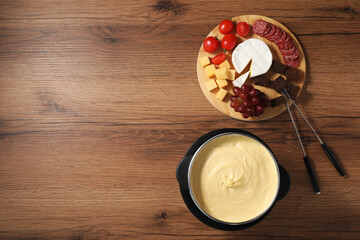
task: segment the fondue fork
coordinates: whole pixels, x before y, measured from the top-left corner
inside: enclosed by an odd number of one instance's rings
[[[334,156],[330,151],[328,147],[321,139],[314,129],[303,114],[299,108],[296,104],[294,100],[291,98],[289,94],[285,88],[283,88],[283,90],[287,96],[296,108],[309,127],[312,131],[318,140],[321,145],[322,148],[333,165],[337,170],[342,177],[345,177],[346,175],[346,174],[339,163]]]
[[[316,194],[320,194],[320,189],[313,169],[309,158],[305,150],[300,136],[295,122],[294,120],[288,104],[287,101],[284,91],[282,91],[282,96],[284,97],[286,106],[290,116],[292,122],[298,139],[304,156],[303,157],[307,170],[313,186],[314,190]]]

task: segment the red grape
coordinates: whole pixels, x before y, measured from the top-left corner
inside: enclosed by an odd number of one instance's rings
[[[253,107],[248,107],[246,110],[247,113],[251,116],[253,116],[255,113],[255,107],[251,106]]]
[[[230,103],[230,105],[232,108],[236,108],[240,106],[240,102],[238,101],[234,101]]]
[[[251,106],[251,104],[250,100],[246,99],[243,101],[243,105],[247,108]]]
[[[244,100],[248,98],[248,94],[244,92],[241,92],[239,96],[240,96],[240,98],[244,99]]]
[[[240,90],[245,93],[248,93],[249,91],[249,86],[244,84],[244,85],[241,86]]]
[[[257,105],[256,108],[256,112],[260,113],[260,114],[264,112],[264,107],[261,105]]]
[[[270,106],[270,102],[267,98],[265,94],[259,90],[254,88],[252,85],[242,85],[242,88],[234,87],[233,90],[235,95],[230,97],[231,102],[230,105],[236,112],[242,113],[243,118],[247,118],[255,116],[259,116],[264,113],[264,108]]]
[[[257,96],[259,92],[257,89],[254,89],[250,90],[248,94],[253,97],[253,96]]]
[[[250,115],[248,113],[244,113],[242,114],[243,118],[248,118]]]
[[[233,90],[234,94],[239,95],[240,95],[241,91],[239,87],[233,87]]]
[[[251,101],[252,105],[256,105],[255,106],[259,104],[260,103],[260,99],[257,97],[255,96],[251,98]]]
[[[240,97],[238,95],[234,95],[230,97],[230,101],[232,102],[238,99]]]
[[[255,116],[260,116],[262,113],[255,111],[254,117]]]
[[[266,95],[262,92],[261,91],[258,95],[258,97],[260,100],[260,101],[266,98]]]
[[[240,113],[245,113],[246,111],[246,106],[245,108],[244,104],[242,104],[237,108]]]

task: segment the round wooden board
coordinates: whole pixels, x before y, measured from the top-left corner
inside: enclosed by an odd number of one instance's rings
[[[267,107],[262,115],[255,117],[251,117],[244,119],[240,113],[234,111],[230,106],[230,102],[229,98],[233,94],[232,89],[233,86],[230,80],[228,80],[229,85],[225,89],[229,92],[223,101],[216,98],[216,95],[220,88],[215,89],[211,92],[206,88],[205,83],[209,78],[206,73],[205,68],[202,67],[198,59],[206,55],[210,58],[221,52],[221,46],[216,52],[210,53],[205,52],[202,45],[198,55],[197,68],[198,81],[203,92],[206,97],[213,106],[223,113],[236,119],[247,121],[260,121],[269,119],[278,115],[287,109],[286,108],[285,104],[274,107]],[[251,27],[256,20],[264,20],[278,26],[289,34],[293,40],[299,52],[300,63],[298,68],[301,73],[299,79],[294,83],[300,87],[299,95],[305,82],[306,70],[306,65],[304,53],[300,44],[296,38],[291,32],[290,30],[280,23],[268,17],[257,15],[245,15],[232,18],[232,21],[237,22],[247,22]],[[252,34],[252,27],[250,33],[245,37],[240,37],[236,34],[239,43],[251,38],[256,38],[265,42],[269,47],[273,56],[273,60],[283,63],[283,58],[276,44],[268,40],[253,33]],[[269,100],[277,97],[281,95],[272,89],[254,85],[254,87],[265,93]],[[217,25],[207,36],[217,36],[220,41],[224,35],[220,33]],[[227,60],[231,65],[231,53],[227,51]],[[245,84],[252,84],[252,80],[248,79]],[[270,79],[275,79],[278,74],[274,74]],[[235,79],[241,75],[237,72]],[[232,65],[230,69],[235,69]]]

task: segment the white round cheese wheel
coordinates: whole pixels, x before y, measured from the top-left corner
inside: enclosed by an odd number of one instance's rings
[[[250,77],[255,77],[266,73],[269,69],[272,63],[272,54],[269,48],[266,43],[261,40],[257,39],[248,39],[237,46],[234,50],[232,54],[232,62],[237,72],[241,73],[251,60],[250,73]]]

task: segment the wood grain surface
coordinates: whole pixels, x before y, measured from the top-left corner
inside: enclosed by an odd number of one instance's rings
[[[360,107],[360,44],[360,2],[356,0],[341,1],[309,0],[289,1],[191,1],[185,0],[167,1],[65,0],[59,1],[1,0],[0,5],[0,239],[360,239]],[[327,158],[313,135],[302,121],[298,121],[305,146],[314,164],[320,182],[321,194],[315,196],[303,161],[301,150],[287,112],[267,121],[251,123],[235,120],[219,112],[204,97],[197,81],[196,64],[198,51],[205,36],[223,19],[244,14],[254,14],[268,16],[282,23],[294,32],[303,47],[308,65],[305,85],[297,102],[323,139],[337,155],[349,177],[341,178]],[[261,223],[249,229],[236,232],[225,232],[209,228],[197,220],[187,209],[181,198],[175,174],[177,164],[191,144],[204,133],[216,129],[229,127],[243,128],[261,137],[273,150],[279,161],[290,173],[292,184],[290,192]]]
[[[233,108],[230,107],[230,97],[233,93],[232,88],[233,86],[232,81],[228,81],[228,85],[225,89],[229,92],[222,101],[216,98],[219,88],[209,91],[204,83],[209,80],[209,78],[204,67],[202,67],[199,58],[206,56],[212,58],[222,51],[221,47],[216,52],[209,53],[205,52],[204,48],[201,46],[198,56],[197,67],[197,73],[199,84],[204,95],[213,106],[221,112],[236,119],[247,121],[261,121],[270,119],[278,115],[287,109],[285,103],[274,107],[265,108],[264,113],[256,117],[243,118],[242,114],[235,112]],[[293,33],[282,24],[275,20],[265,16],[255,15],[244,15],[231,18],[234,23],[242,22],[246,22],[251,26],[258,20],[263,20],[268,22],[277,26],[289,34],[299,52],[300,65],[296,68],[299,70],[299,76],[294,83],[301,88],[298,94],[300,94],[304,84],[306,75],[306,61],[302,47]],[[265,38],[250,32],[247,36],[241,37],[237,36],[240,43],[249,39],[259,39],[263,41],[268,45],[274,60],[284,64],[282,55],[276,44]],[[254,85],[256,89],[258,89],[265,93],[269,101],[282,95],[270,88]],[[206,36],[217,36],[221,40],[224,35],[219,32],[218,25]],[[226,53],[226,57],[231,66],[231,69],[234,69],[231,59],[232,59],[232,52],[228,51]],[[281,74],[275,73],[271,73],[271,79],[274,80]],[[248,71],[246,67],[240,74],[236,72],[236,78]],[[246,84],[253,84],[253,80],[250,77],[246,82]],[[293,104],[289,100],[289,105]],[[216,79],[216,77],[212,77],[211,79]]]

